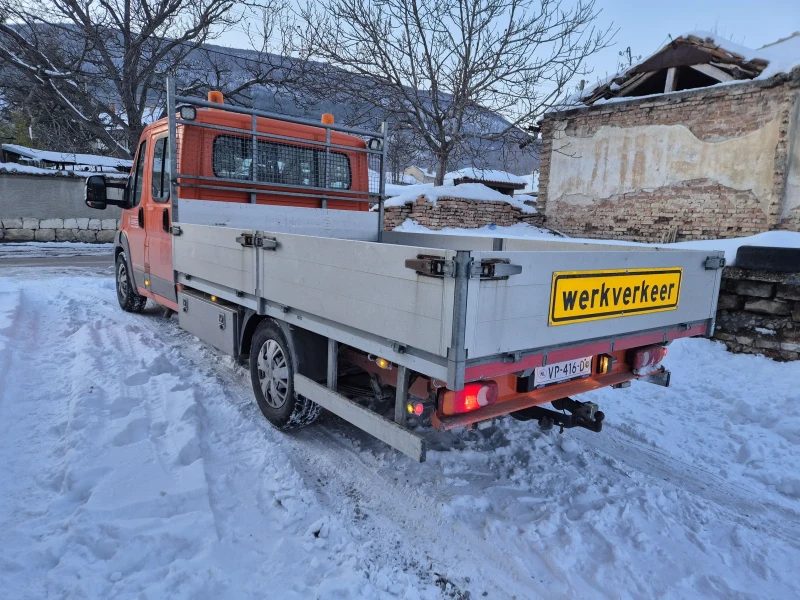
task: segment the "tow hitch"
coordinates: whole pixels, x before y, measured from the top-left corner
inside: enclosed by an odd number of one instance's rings
[[[519,420],[525,421],[534,419],[538,420],[540,427],[546,430],[551,429],[554,425],[558,425],[563,429],[581,427],[594,432],[601,432],[604,413],[598,410],[597,404],[590,402],[581,402],[568,398],[562,398],[551,403],[556,410],[551,410],[536,406],[511,413],[511,416]]]

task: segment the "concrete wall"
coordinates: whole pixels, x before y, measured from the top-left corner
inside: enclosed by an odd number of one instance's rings
[[[113,232],[117,228],[121,210],[116,207],[110,207],[103,211],[91,209],[84,204],[85,177],[70,176],[30,175],[4,172],[0,174],[0,242],[53,241],[109,242],[113,240]]]
[[[675,233],[678,240],[736,237],[778,228],[800,230],[800,144],[797,140],[800,116],[800,71],[792,76],[781,76],[768,81],[707,88],[550,114],[543,122],[543,145],[538,207],[547,217],[549,226],[572,235],[657,242]]]

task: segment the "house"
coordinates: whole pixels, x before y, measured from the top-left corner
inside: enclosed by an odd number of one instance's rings
[[[41,168],[58,170],[75,171],[120,172],[128,173],[132,165],[132,160],[89,154],[82,154],[34,149],[14,144],[2,144],[2,163],[17,163]]]
[[[526,188],[527,183],[525,179],[519,176],[500,170],[481,169],[470,167],[446,173],[444,179],[445,184],[449,184],[458,185],[464,183],[479,183],[508,196],[513,196],[515,191],[520,191]]]
[[[546,214],[548,225],[570,235],[643,241],[664,241],[737,237],[775,229],[800,230],[800,32],[756,50],[740,46],[710,33],[698,32],[677,37],[656,53],[611,78],[576,93],[567,104],[543,117],[538,209]]]
[[[415,166],[410,166],[403,171],[403,174],[414,179],[419,183],[434,183],[435,181],[436,174],[434,170],[427,169]]]

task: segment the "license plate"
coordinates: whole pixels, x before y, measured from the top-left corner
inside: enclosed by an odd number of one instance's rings
[[[592,366],[592,357],[585,357],[551,364],[541,367],[536,368],[534,376],[534,385],[535,387],[569,380],[586,376],[591,374]]]
[[[682,267],[663,268],[587,271],[553,272],[548,324],[554,326],[673,310],[678,307],[681,289]]]

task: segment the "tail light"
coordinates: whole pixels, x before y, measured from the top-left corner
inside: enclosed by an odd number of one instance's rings
[[[498,395],[497,384],[491,381],[476,383],[470,383],[465,386],[463,390],[457,391],[446,390],[440,392],[439,403],[440,412],[444,415],[450,415],[464,413],[473,411],[496,402]]]
[[[667,348],[660,345],[651,345],[639,348],[632,351],[630,359],[630,363],[634,373],[639,374],[644,371],[650,370],[650,368],[659,364],[667,354]]]

